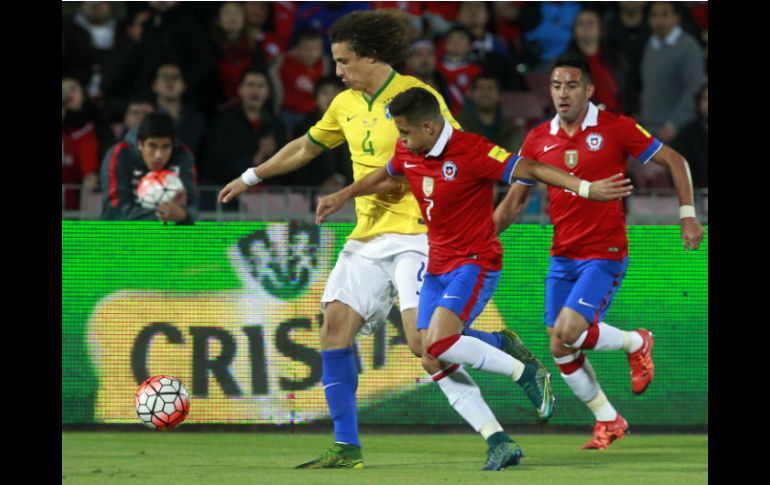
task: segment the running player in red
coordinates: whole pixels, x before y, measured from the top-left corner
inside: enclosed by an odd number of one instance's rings
[[[592,438],[583,449],[605,449],[628,430],[628,423],[612,406],[599,385],[595,374],[583,351],[588,349],[597,351],[622,350],[627,353],[631,370],[632,392],[642,394],[654,376],[652,357],[653,337],[648,330],[623,331],[603,321],[626,272],[628,247],[623,203],[619,200],[601,205],[578,197],[572,192],[549,186],[550,211],[554,232],[545,296],[545,320],[550,338],[551,352],[567,384],[597,417]],[[669,170],[679,198],[682,242],[686,250],[699,248],[704,235],[704,229],[695,217],[693,190],[688,164],[682,156],[653,137],[631,118],[599,110],[590,100],[594,90],[589,67],[582,59],[565,57],[558,60],[552,72],[550,91],[558,115],[532,130],[525,139],[520,155],[553,167],[562,168],[584,179],[595,180],[624,171],[629,154],[645,164],[652,160]],[[524,206],[530,188],[517,182],[496,210],[494,218],[499,233],[508,227]]]
[[[536,369],[482,340],[463,335],[491,298],[498,281],[502,265],[502,248],[496,233],[493,219],[495,182],[499,180],[510,184],[513,179],[532,178],[572,190],[595,200],[614,200],[630,194],[629,180],[616,175],[590,184],[561,170],[510,153],[479,135],[454,130],[448,120],[443,118],[436,98],[424,88],[411,88],[397,95],[389,105],[389,112],[400,134],[395,153],[389,163],[340,191],[321,198],[317,207],[317,223],[338,209],[350,198],[387,190],[388,183],[398,185],[402,176],[407,178],[427,225],[429,247],[428,266],[418,304],[417,328],[422,335],[424,354],[441,361],[446,373],[461,365],[508,376],[518,382],[529,379]],[[497,470],[518,464],[523,454],[517,443],[501,432],[502,442],[489,447],[485,470]],[[549,396],[543,403],[553,403]]]

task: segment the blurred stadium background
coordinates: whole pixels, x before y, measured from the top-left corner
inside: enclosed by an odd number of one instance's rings
[[[226,207],[215,201],[216,192],[251,163],[260,163],[317,119],[313,87],[333,72],[326,30],[342,14],[361,8],[400,8],[413,15],[415,47],[411,59],[397,69],[430,77],[450,101],[458,98],[455,115],[479,121],[483,133],[498,137],[514,151],[529,129],[554,115],[548,92],[547,62],[561,52],[590,44],[591,19],[599,19],[602,51],[613,53],[598,60],[609,78],[602,105],[640,119],[643,101],[642,56],[651,35],[645,2],[62,2],[62,425],[65,430],[99,427],[139,428],[132,402],[136,386],[148,375],[164,373],[179,377],[191,392],[192,410],[184,428],[248,425],[279,429],[330,429],[320,382],[319,301],[325,280],[356,218],[351,205],[320,227],[313,225],[314,198],[352,180],[344,149],[311,165],[300,175],[261,185]],[[656,335],[656,379],[643,397],[632,396],[625,357],[614,353],[594,353],[591,358],[607,395],[636,431],[708,432],[708,230],[700,251],[686,253],[680,246],[676,195],[667,174],[629,159],[629,171],[638,190],[627,202],[631,262],[625,282],[607,318],[622,328],[648,327]],[[555,375],[556,414],[548,426],[540,425],[522,393],[503,379],[474,373],[490,406],[507,428],[542,433],[579,430],[587,435],[594,418],[566,387],[550,357],[542,319],[544,283],[551,232],[545,190],[535,189],[519,222],[500,237],[505,248],[504,275],[495,296],[478,322],[479,328],[494,330],[504,325],[518,332]],[[100,221],[104,191],[96,175],[111,149],[149,111],[169,111],[195,157],[200,197],[199,217],[194,226],[164,225],[157,221]],[[359,421],[365,428],[434,431],[467,429],[407,350],[396,307],[386,328],[360,343]],[[708,224],[707,139],[707,76],[692,97],[691,118],[668,143],[680,150],[692,164],[698,218]],[[247,68],[263,70],[270,84],[269,97],[251,99],[261,110],[241,140],[228,139],[226,117],[242,108],[238,82]],[[445,34],[459,21],[474,36],[467,62],[480,66],[470,77],[447,80],[440,69],[446,55]],[[707,74],[708,2],[681,2],[676,5],[684,32],[698,42]],[[322,55],[311,60],[301,77],[281,70],[303,56],[295,41],[309,29],[324,34]],[[472,76],[493,77],[499,89],[486,97],[474,89]],[[585,10],[595,13],[578,33],[575,19]],[[495,118],[490,126],[479,113],[490,101]],[[562,21],[550,32],[542,27],[553,14]],[[299,97],[309,101],[300,107],[284,101]]]

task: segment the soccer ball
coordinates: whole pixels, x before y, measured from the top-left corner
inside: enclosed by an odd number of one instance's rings
[[[162,375],[158,375],[149,378],[140,385],[135,395],[135,405],[138,417],[145,426],[157,430],[171,430],[183,422],[189,413],[190,402],[187,390],[180,381],[172,377]]]
[[[184,185],[173,170],[162,169],[164,170],[152,171],[143,176],[138,185],[137,190],[137,201],[144,207],[150,209],[155,209],[159,204],[172,201],[177,194],[184,190]]]

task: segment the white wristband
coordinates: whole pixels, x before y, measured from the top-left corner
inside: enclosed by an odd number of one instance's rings
[[[250,168],[245,170],[241,176],[241,180],[248,186],[252,186],[257,184],[262,181],[256,174],[254,168]]]
[[[589,198],[589,189],[591,184],[592,183],[585,180],[582,180],[580,184],[578,193],[581,197],[588,198]]]
[[[683,205],[685,206],[680,206],[680,219],[688,217],[696,218],[696,215],[694,206],[690,205]]]

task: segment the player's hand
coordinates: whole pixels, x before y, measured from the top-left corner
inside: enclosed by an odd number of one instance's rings
[[[681,219],[681,235],[684,248],[688,251],[690,249],[697,250],[702,242],[704,235],[704,229],[698,220],[693,217],[688,217]]]
[[[168,202],[157,205],[156,214],[159,220],[163,222],[180,222],[186,219],[187,213],[183,207],[173,202]]]
[[[316,209],[316,224],[321,225],[327,216],[333,214],[341,208],[348,199],[339,191],[328,195],[319,197]]]
[[[619,199],[630,196],[633,188],[630,178],[624,178],[624,174],[620,173],[612,176],[608,178],[592,182],[589,188],[589,199],[599,201],[606,201]]]
[[[219,203],[227,203],[234,199],[234,198],[247,190],[249,186],[245,184],[241,178],[237,177],[225,186],[220,192],[218,196]]]

